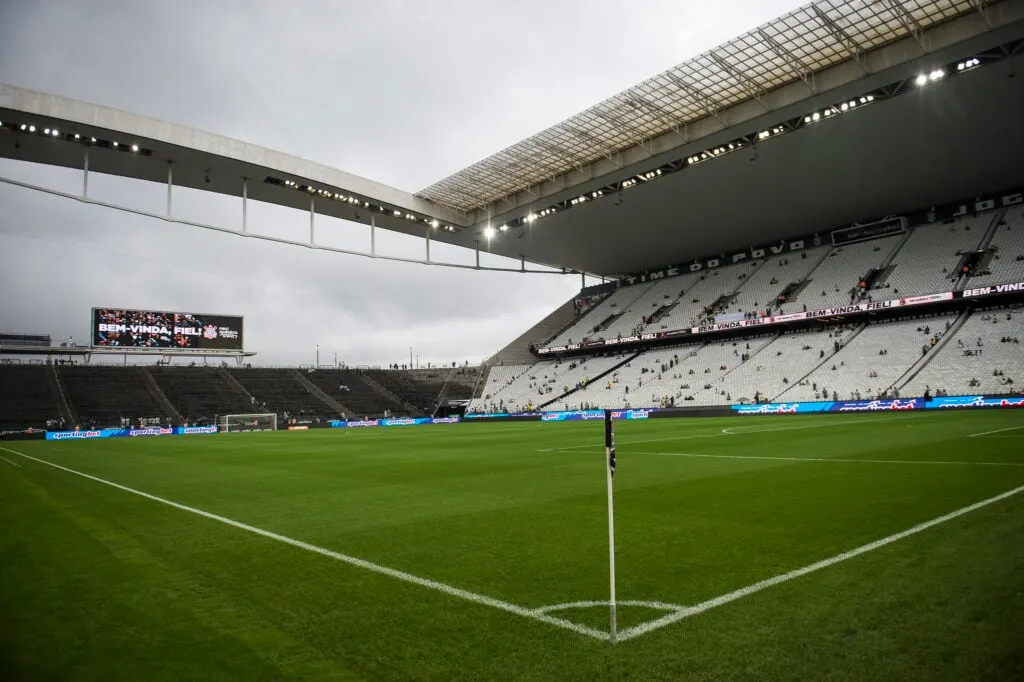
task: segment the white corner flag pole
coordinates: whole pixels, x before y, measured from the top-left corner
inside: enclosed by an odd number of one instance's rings
[[[608,507],[609,568],[610,592],[610,643],[615,645],[617,638],[615,560],[614,525],[613,487],[613,480],[615,469],[615,446],[611,410],[605,410],[606,471],[607,483]]]

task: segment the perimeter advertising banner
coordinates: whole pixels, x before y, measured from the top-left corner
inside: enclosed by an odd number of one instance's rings
[[[83,429],[72,431],[54,431],[46,432],[46,440],[77,440],[107,438],[167,436],[217,434],[219,429],[215,426],[196,426],[192,427],[151,427],[135,429],[103,429],[91,430]]]
[[[1024,407],[1024,396],[1013,397],[958,396],[956,397],[935,397],[927,401],[922,398],[846,401],[820,401],[750,405],[733,405],[729,408],[739,415],[798,414],[830,412],[869,412],[968,408],[1017,408]]]
[[[91,345],[95,347],[138,348],[198,350],[243,350],[243,317],[237,316],[191,313],[104,308],[92,308],[92,321]]]

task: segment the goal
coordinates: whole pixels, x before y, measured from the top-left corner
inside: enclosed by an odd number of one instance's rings
[[[273,431],[277,429],[277,415],[272,413],[261,413],[257,414],[244,414],[222,415],[217,418],[218,426],[220,431],[225,432],[264,431]]]

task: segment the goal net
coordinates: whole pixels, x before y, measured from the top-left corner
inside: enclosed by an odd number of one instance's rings
[[[277,429],[277,414],[259,413],[261,414],[245,414],[223,415],[218,418],[218,427],[221,432],[266,431],[273,431]]]

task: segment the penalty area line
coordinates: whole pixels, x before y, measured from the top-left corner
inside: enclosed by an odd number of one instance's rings
[[[135,495],[251,533],[348,564],[366,570],[443,593],[466,601],[487,606],[522,617],[552,625],[603,641],[608,641],[608,633],[550,615],[542,610],[528,608],[452,586],[331,550],[180,503],[79,471],[5,447],[0,447],[4,451],[131,494]]]
[[[747,586],[696,605],[619,632],[618,641],[626,641],[654,631],[690,617],[780,584],[784,583],[875,550],[987,506],[1009,498],[1024,491],[1024,485],[914,526],[906,530],[809,565]]]

